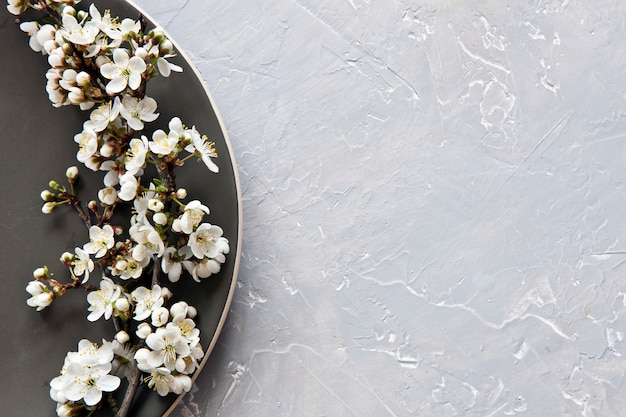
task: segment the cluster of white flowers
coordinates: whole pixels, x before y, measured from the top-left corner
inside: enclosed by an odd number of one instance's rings
[[[197,311],[182,300],[171,306],[169,310],[153,301],[163,291],[156,285],[151,291],[141,287],[134,291],[140,291],[140,297],[148,300],[151,324],[145,322],[138,325],[137,336],[145,340],[146,347],[140,348],[134,355],[138,368],[147,374],[146,380],[149,386],[158,392],[162,396],[172,392],[179,394],[190,389],[191,385],[190,375],[197,369],[204,353],[200,343],[200,333],[193,320]]]
[[[63,284],[53,279],[47,267],[38,268],[25,289],[31,296],[26,303],[42,311],[71,288],[87,289],[87,320],[93,322],[103,318],[114,322],[116,331],[113,341],[97,345],[82,339],[76,352],[68,353],[60,375],[51,381],[51,397],[56,401],[58,416],[76,416],[101,405],[103,394],[117,390],[122,378],[141,380],[160,395],[190,391],[192,373],[197,370],[204,353],[200,343],[200,332],[194,321],[197,311],[183,301],[172,303],[172,292],[158,284],[160,275],[165,274],[171,282],[178,282],[185,272],[196,281],[218,273],[229,252],[229,243],[220,227],[204,221],[211,211],[198,199],[187,200],[187,190],[176,187],[173,170],[195,155],[211,172],[218,173],[215,146],[193,126],[188,128],[178,117],[172,117],[166,130],[145,131],[147,125],[159,117],[156,100],[146,95],[147,82],[156,75],[168,76],[183,69],[167,60],[175,55],[173,45],[158,28],[146,31],[144,23],[129,18],[119,19],[106,10],[103,14],[92,3],[86,11],[77,9],[78,0],[7,0],[7,10],[18,16],[30,8],[47,13],[47,19],[19,23],[20,29],[29,35],[29,47],[47,57],[50,67],[46,74],[49,99],[55,107],[75,105],[90,115],[73,139],[77,146],[76,159],[92,171],[101,173],[103,185],[84,209],[75,192],[74,184],[78,179],[78,169],[73,166],[66,170],[67,187],[53,180],[41,194],[43,213],[50,213],[62,205],[73,206],[88,228],[89,241],[61,255],[60,261],[68,270],[72,282]],[[128,225],[122,226],[110,223],[116,208],[125,204],[130,211]],[[135,372],[142,372],[143,379],[133,377]],[[95,275],[101,276],[99,282],[92,284]],[[153,178],[144,178],[152,170]]]
[[[110,374],[114,357],[113,344],[104,340],[101,346],[84,339],[79,342],[77,352],[68,352],[60,375],[52,379],[50,383],[50,395],[57,403],[57,412],[59,416],[68,415],[73,415],[82,408],[95,406],[101,401],[103,392],[112,392],[120,386],[120,377]]]

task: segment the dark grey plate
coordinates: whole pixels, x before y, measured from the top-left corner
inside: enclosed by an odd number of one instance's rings
[[[65,207],[51,215],[42,214],[39,194],[51,179],[63,180],[66,167],[78,165],[83,181],[83,200],[96,199],[97,186],[101,181],[75,160],[76,146],[72,137],[80,131],[88,114],[74,107],[52,108],[45,91],[47,58],[29,49],[27,35],[21,32],[2,2],[0,9],[0,34],[2,57],[0,68],[0,248],[1,259],[0,338],[0,363],[4,375],[0,383],[0,407],[4,416],[55,416],[55,404],[49,397],[49,381],[58,374],[67,351],[75,350],[81,337],[96,341],[104,337],[111,340],[113,332],[110,322],[100,320],[95,325],[86,321],[87,307],[84,292],[66,295],[51,307],[39,313],[26,305],[25,285],[31,280],[33,269],[45,264],[58,273],[57,278],[62,281],[67,273],[58,260],[61,253],[83,244],[88,239],[86,229],[79,219]],[[177,174],[178,185],[187,188],[190,196],[205,201],[212,211],[207,221],[221,226],[231,245],[231,251],[220,273],[198,284],[186,276],[176,285],[164,282],[173,292],[175,297],[185,299],[199,310],[198,324],[203,334],[202,343],[208,353],[212,350],[227,314],[235,286],[241,247],[241,198],[233,155],[218,112],[198,75],[187,60],[180,56],[173,61],[184,68],[184,73],[151,80],[147,93],[158,101],[159,120],[149,125],[149,129],[166,128],[171,117],[178,116],[188,125],[194,125],[214,142],[218,155],[219,174],[212,174],[201,164],[190,161]],[[142,387],[130,416],[162,416],[178,399],[173,395],[162,398]],[[140,14],[132,5],[120,0],[96,1],[99,10],[111,9],[112,15],[137,18]]]

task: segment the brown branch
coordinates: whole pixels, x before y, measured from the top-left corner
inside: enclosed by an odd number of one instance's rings
[[[125,394],[123,399],[122,404],[119,410],[115,415],[115,417],[126,417],[129,411],[140,382],[141,372],[135,364],[128,388]]]

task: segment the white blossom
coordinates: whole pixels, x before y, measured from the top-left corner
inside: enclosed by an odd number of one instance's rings
[[[122,292],[120,286],[115,284],[112,280],[104,276],[100,283],[100,289],[95,291],[90,292],[87,296],[87,300],[90,305],[88,309],[90,313],[87,318],[90,321],[95,321],[103,316],[107,320],[112,316],[115,302],[120,296]]]
[[[87,252],[80,248],[76,247],[75,252],[76,256],[72,262],[73,272],[76,276],[80,276],[84,275],[82,282],[83,284],[87,282],[89,278],[90,274],[94,269],[94,263]]]
[[[64,33],[70,42],[79,45],[89,45],[94,41],[99,31],[98,27],[93,22],[89,21],[82,25],[77,20],[75,17],[69,14],[63,14],[62,19]]]
[[[132,172],[127,172],[119,178],[120,186],[120,190],[118,193],[119,198],[125,201],[131,201],[136,197],[139,184],[137,179]]]
[[[70,383],[65,386],[63,390],[66,397],[71,401],[78,401],[82,399],[89,407],[98,404],[102,398],[102,392],[111,392],[115,390],[119,387],[121,381],[119,377],[113,375],[109,375],[111,368],[111,364],[86,367],[76,363],[70,363],[67,367],[67,375],[71,377]]]
[[[8,0],[7,9],[10,13],[15,15],[19,15],[28,9],[28,4],[31,2],[24,0]]]
[[[156,327],[160,327],[165,325],[169,319],[169,314],[170,314],[168,309],[164,307],[158,307],[160,308],[154,310],[151,315],[151,322],[152,326]]]
[[[121,103],[117,96],[113,101],[110,100],[102,104],[90,113],[90,119],[84,123],[84,128],[90,129],[96,132],[101,132],[107,128],[117,117],[120,111]]]
[[[139,338],[144,339],[151,333],[152,333],[152,329],[150,325],[150,324],[144,322],[144,323],[139,324],[137,328],[136,334]]]
[[[164,366],[171,371],[175,370],[176,360],[178,356],[185,357],[190,353],[189,345],[186,339],[182,335],[181,328],[169,322],[165,328],[161,327],[156,329],[155,332],[147,336],[146,340],[146,344],[151,350],[147,358],[148,365],[154,368]]]
[[[134,319],[138,321],[142,321],[151,315],[154,310],[162,306],[164,301],[163,297],[161,295],[161,286],[155,285],[151,290],[141,286],[134,290],[130,295],[135,303]]]
[[[140,58],[136,56],[129,57],[128,52],[122,48],[114,49],[113,56],[113,62],[109,62],[102,65],[100,69],[103,76],[111,81],[106,86],[106,90],[108,94],[113,95],[122,92],[128,85],[133,91],[140,87],[143,72],[146,70],[146,63]]]
[[[198,259],[209,258],[213,258],[221,252],[227,252],[229,247],[226,239],[222,237],[223,231],[219,226],[203,223],[192,233],[190,235],[188,244],[192,252]]]
[[[97,258],[103,257],[110,248],[112,248],[115,242],[114,237],[114,229],[109,225],[105,225],[101,228],[98,226],[92,225],[89,230],[90,241],[84,245],[83,250],[89,254],[93,254]]]
[[[210,171],[217,173],[219,170],[218,166],[210,159],[217,157],[217,153],[213,147],[213,143],[207,141],[207,136],[201,136],[198,132],[194,126],[190,131],[191,137],[191,144],[185,148],[187,151],[192,153],[197,152],[199,153],[202,160]]]
[[[177,224],[181,231],[187,234],[191,234],[194,228],[200,224],[205,214],[209,214],[210,212],[207,206],[203,205],[199,200],[193,200],[184,206],[184,212],[180,218],[180,220]]]
[[[154,153],[160,155],[168,155],[174,152],[179,141],[179,137],[176,132],[172,131],[167,135],[163,130],[159,129],[153,133],[152,140],[149,144],[150,150]]]
[[[146,96],[142,99],[137,98],[129,95],[125,95],[121,102],[120,112],[121,116],[125,119],[131,128],[137,131],[143,130],[144,126],[144,122],[152,122],[158,118],[159,114],[155,113],[157,106],[157,102],[152,98]]]
[[[114,204],[116,201],[118,196],[117,191],[115,188],[111,187],[106,187],[104,188],[99,190],[98,193],[98,197],[101,202],[105,204],[110,206]]]
[[[98,139],[97,135],[93,129],[86,127],[82,132],[74,136],[74,141],[79,145],[79,149],[77,153],[76,157],[80,162],[84,163],[88,161],[94,154],[98,148]]]
[[[129,146],[126,152],[124,161],[127,172],[133,175],[137,174],[143,167],[145,163],[148,150],[148,139],[142,135],[140,139],[135,138],[130,141]]]
[[[41,311],[52,303],[54,299],[54,295],[52,291],[48,289],[46,285],[39,281],[35,280],[29,282],[25,290],[32,296],[27,300],[27,304],[32,307],[36,307],[37,311]]]

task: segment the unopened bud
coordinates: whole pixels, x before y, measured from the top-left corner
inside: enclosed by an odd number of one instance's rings
[[[45,202],[54,201],[57,195],[48,190],[43,190],[40,195],[42,200]]]
[[[171,298],[173,294],[172,293],[168,288],[164,287],[162,287],[161,290],[161,296],[166,300],[170,299]]]
[[[91,82],[90,76],[87,72],[83,71],[80,71],[76,76],[76,83],[81,86],[88,86]]]
[[[42,212],[45,214],[49,214],[53,212],[56,208],[58,204],[59,203],[53,202],[46,202],[42,207]]]
[[[60,260],[61,262],[67,265],[69,265],[72,261],[74,258],[74,254],[73,254],[69,252],[65,252],[61,255]]]
[[[119,331],[115,336],[115,340],[121,344],[124,344],[130,340],[130,338],[127,332],[122,330],[123,331]]]
[[[128,311],[129,307],[130,307],[129,303],[127,299],[123,297],[119,298],[115,301],[115,307],[117,311],[123,312]]]
[[[100,153],[103,157],[107,158],[113,155],[113,149],[114,149],[111,145],[107,144],[104,144],[100,149]]]
[[[154,214],[153,219],[154,223],[158,224],[159,225],[166,225],[168,221],[167,216],[167,215],[161,212]]]
[[[75,182],[78,176],[78,169],[76,166],[72,166],[66,169],[66,176],[69,182],[72,184]]]
[[[65,189],[60,184],[53,180],[52,179],[49,183],[49,187],[50,187],[57,191],[64,192],[65,192]]]
[[[34,270],[33,274],[34,278],[39,279],[41,279],[47,277],[48,273],[48,270],[46,266],[42,267],[41,267]]]
[[[187,197],[187,190],[183,188],[179,188],[176,192],[176,197],[179,199],[183,199]]]
[[[88,204],[88,209],[94,212],[97,211],[98,207],[98,203],[94,200],[90,200]]]
[[[139,338],[144,339],[148,337],[152,332],[152,330],[151,326],[147,323],[141,323],[137,328],[136,334]]]

